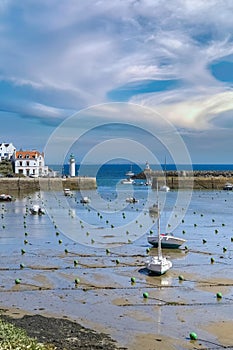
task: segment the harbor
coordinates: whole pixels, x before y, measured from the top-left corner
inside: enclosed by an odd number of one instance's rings
[[[189,207],[184,210],[181,205],[175,213],[177,191],[170,191],[166,196],[166,200],[161,213],[161,232],[167,231],[170,216],[179,216],[179,225],[171,230],[175,235],[186,240],[185,244],[178,249],[163,249],[163,253],[172,263],[172,268],[163,276],[153,276],[148,273],[145,262],[149,257],[157,254],[157,249],[152,247],[146,240],[152,233],[156,233],[156,219],[149,215],[148,207],[153,203],[154,191],[146,186],[135,186],[134,195],[138,202],[128,204],[125,199],[129,197],[131,190],[123,184],[117,190],[110,186],[99,185],[97,190],[87,190],[91,203],[81,204],[82,192],[73,190],[73,196],[67,198],[62,190],[36,192],[11,202],[1,203],[1,261],[0,265],[1,285],[1,299],[0,308],[13,317],[19,317],[25,314],[69,319],[95,331],[107,334],[116,341],[117,346],[132,350],[161,348],[166,350],[203,348],[208,349],[228,347],[233,345],[231,308],[233,300],[233,281],[231,277],[232,245],[232,192],[217,190],[199,190],[193,192]],[[41,216],[30,214],[29,209],[33,203],[41,203],[46,210],[46,214]],[[193,331],[198,336],[198,341],[190,340],[190,335]],[[148,222],[151,229],[146,229]]]

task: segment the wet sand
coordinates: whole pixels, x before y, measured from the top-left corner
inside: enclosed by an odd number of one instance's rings
[[[205,349],[222,348],[226,345],[233,347],[233,340],[231,336],[233,295],[232,258],[232,216],[233,202],[231,194],[199,193],[195,195],[190,209],[186,214],[184,222],[175,234],[183,236],[182,231],[185,231],[188,249],[173,250],[164,250],[164,254],[173,262],[173,267],[166,275],[159,277],[151,276],[145,268],[145,261],[149,255],[157,254],[155,249],[147,250],[149,246],[144,235],[131,244],[126,244],[107,252],[105,248],[96,248],[91,242],[88,247],[72,241],[60,232],[56,234],[58,230],[47,216],[37,217],[25,216],[25,204],[20,202],[6,204],[2,212],[3,218],[0,227],[1,258],[0,263],[0,309],[9,309],[8,313],[15,318],[25,314],[43,316],[72,321],[96,332],[107,334],[117,342],[114,346],[137,350],[164,349],[162,350]],[[81,227],[79,222],[64,212],[69,228],[79,228],[78,233],[86,236],[87,229]],[[190,331],[198,334],[198,341],[190,341]],[[113,232],[117,240],[121,240],[120,231]],[[222,299],[215,298],[218,292],[222,293]],[[149,298],[143,298],[143,292],[148,292]],[[20,279],[21,283],[15,284],[16,277]],[[27,231],[27,244],[25,244],[25,231]],[[132,275],[136,280],[135,284],[131,282]],[[25,254],[21,253],[21,248],[25,248]],[[24,263],[24,268],[20,268],[20,263]],[[184,280],[178,279],[181,274]],[[90,232],[91,239],[94,232]]]

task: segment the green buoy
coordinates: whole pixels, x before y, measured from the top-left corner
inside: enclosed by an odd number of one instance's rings
[[[214,263],[215,261],[213,257],[211,259],[211,263]]]
[[[183,275],[179,275],[179,277],[178,277],[180,281],[183,281],[184,279]]]
[[[149,296],[148,292],[144,292],[143,295],[143,296],[146,300]]]
[[[221,299],[222,298],[222,294],[223,293],[220,292],[216,293],[216,295],[217,299]]]
[[[77,279],[76,277],[75,282],[76,285],[80,283],[80,279],[78,277]]]
[[[190,339],[193,340],[197,340],[197,338],[198,338],[196,333],[195,332],[191,332],[190,335]]]
[[[20,284],[21,283],[20,279],[16,278],[15,280],[15,284]]]
[[[78,261],[76,260],[74,260],[74,266],[77,266],[78,265]]]
[[[22,269],[26,266],[22,263],[20,265],[21,270]]]
[[[134,283],[136,282],[136,278],[135,277],[131,277],[131,282]]]

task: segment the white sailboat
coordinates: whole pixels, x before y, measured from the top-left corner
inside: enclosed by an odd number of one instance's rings
[[[161,241],[160,230],[160,217],[159,204],[159,200],[157,201],[158,213],[157,225],[158,235],[158,239],[157,256],[151,256],[146,262],[146,268],[151,272],[157,275],[162,275],[166,273],[172,266],[172,262],[162,255]],[[157,197],[158,195],[158,182],[157,184]]]
[[[131,167],[129,171],[125,173],[127,174],[124,174],[128,177],[130,177],[134,176],[134,172],[132,170],[132,164]]]
[[[164,171],[165,175],[165,181],[164,185],[160,187],[160,191],[167,192],[171,191],[170,190],[170,188],[171,187],[167,186],[166,179],[166,156],[165,158],[165,167]]]

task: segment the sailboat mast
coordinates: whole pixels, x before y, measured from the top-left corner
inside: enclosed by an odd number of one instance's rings
[[[160,209],[159,205],[158,190],[158,180],[157,182],[157,200],[158,216],[157,223],[158,239],[158,257],[159,259],[162,258],[161,242],[160,233]]]

